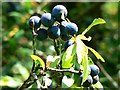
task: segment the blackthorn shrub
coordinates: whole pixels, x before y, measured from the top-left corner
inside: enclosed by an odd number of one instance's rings
[[[57,87],[57,86],[65,88],[68,87],[77,86],[73,83],[77,81],[73,80],[73,76],[76,74],[81,74],[77,76],[77,80],[79,77],[80,85],[81,87],[81,83],[83,87],[89,87],[93,86],[97,88],[101,88],[102,85],[99,83],[97,83],[99,81],[99,77],[98,75],[100,71],[99,70],[98,66],[94,65],[91,58],[89,57],[88,50],[89,50],[98,58],[102,61],[104,62],[104,59],[99,55],[100,54],[90,47],[86,46],[83,41],[84,40],[90,41],[91,39],[92,38],[88,38],[84,35],[91,29],[91,27],[98,24],[105,23],[105,22],[103,19],[99,18],[94,20],[90,26],[83,31],[82,34],[77,35],[78,29],[78,28],[77,24],[70,21],[67,17],[68,12],[67,11],[66,7],[65,7],[62,5],[57,5],[52,9],[52,13],[44,13],[41,17],[35,16],[30,17],[29,21],[29,25],[32,29],[33,39],[33,54],[35,55],[31,55],[32,59],[34,60],[33,62],[33,66],[31,71],[37,78],[33,79],[33,81],[38,80],[39,75],[40,75],[40,82],[38,81],[36,81],[38,85],[39,86],[43,89],[47,89],[48,90],[52,88],[53,87]],[[35,47],[36,38],[41,41],[42,41],[48,38],[48,37],[53,40],[55,51],[56,51],[56,55],[48,57],[43,58],[43,57],[41,58],[36,55],[36,45]],[[28,88],[26,87],[30,86],[27,81],[33,77],[31,73],[30,75],[23,85],[22,86],[20,90],[23,90],[24,87]],[[53,79],[54,80],[49,79],[49,74]],[[60,78],[58,78],[58,75],[60,75]],[[76,67],[77,69],[79,71],[76,71]],[[72,75],[70,76],[69,75],[71,74],[72,72]],[[74,47],[70,47],[71,45]],[[69,47],[71,48],[67,49]],[[43,28],[42,26],[43,24]],[[83,81],[83,85],[82,83]]]

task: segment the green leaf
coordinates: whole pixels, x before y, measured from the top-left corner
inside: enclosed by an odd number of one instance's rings
[[[2,76],[0,80],[0,86],[7,86],[13,88],[15,88],[19,86],[21,82],[19,79],[15,79],[14,77],[8,76]]]
[[[83,56],[82,64],[83,68],[83,74],[84,72],[82,82],[82,85],[84,81],[85,82],[87,78],[90,73],[90,71],[88,67],[89,67],[88,64],[88,56],[86,55]]]
[[[67,88],[71,87],[74,83],[74,79],[73,78],[69,78],[66,76],[64,76],[62,80],[62,88]]]
[[[87,55],[88,54],[88,50],[86,46],[79,37],[78,35],[76,38],[76,45],[77,43],[76,47],[77,59],[79,64],[80,64],[83,58],[83,55]]]
[[[82,40],[85,40],[90,41],[91,39],[90,35],[88,38],[81,34],[76,37]]]
[[[22,14],[18,12],[12,12],[11,11],[10,16],[18,17],[22,17]]]
[[[31,58],[36,62],[38,59],[44,71],[45,68],[45,64],[43,60],[39,57],[35,55],[31,55]]]
[[[97,83],[92,85],[94,87],[98,89],[99,90],[103,90],[103,88],[102,84],[98,81]]]
[[[95,55],[98,60],[99,58],[102,62],[106,62],[105,61],[101,55],[96,51],[92,48],[90,47],[87,48]]]
[[[47,57],[47,63],[46,63],[48,67],[55,68],[57,68],[55,67],[59,64],[60,60],[60,56],[54,56],[54,57],[50,55]]]
[[[70,46],[69,46],[66,51],[63,55],[62,62],[62,68],[70,68],[73,64],[74,57],[76,49],[75,51],[76,47],[76,45],[74,44]]]
[[[88,57],[88,65],[94,64],[94,63],[90,57]]]
[[[99,24],[103,24],[106,23],[105,20],[101,19],[103,18],[97,18],[99,19],[94,19],[92,23],[84,30],[86,31],[83,31],[82,35],[83,35],[89,31],[92,27]]]

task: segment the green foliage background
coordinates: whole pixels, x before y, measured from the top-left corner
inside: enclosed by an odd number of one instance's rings
[[[118,6],[120,3],[116,2],[64,2],[58,2],[60,3],[54,2],[2,2],[2,33],[0,33],[0,38],[2,41],[2,69],[1,73],[2,73],[0,81],[0,86],[12,88],[16,88],[22,84],[24,80],[28,77],[32,66],[32,61],[30,57],[32,53],[32,36],[31,31],[27,23],[31,15],[36,14],[40,16],[45,12],[43,11],[50,12],[55,5],[60,4],[64,5],[68,10],[68,17],[71,21],[76,23],[78,25],[79,31],[78,33],[80,33],[96,18],[103,18],[106,22],[106,24],[95,26],[86,34],[93,37],[91,41],[89,42],[84,42],[86,45],[91,47],[98,51],[103,57],[104,58],[106,62],[104,63],[101,62],[104,68],[111,77],[118,83],[120,83],[120,65],[118,59],[119,61],[120,50],[118,34],[118,20],[120,19],[118,15],[118,10],[120,10]],[[38,41],[37,45],[37,49],[38,49],[40,54],[47,55],[51,55],[55,54],[53,44],[49,39],[43,42],[39,41]],[[101,71],[100,76],[100,81],[103,85],[105,87],[114,88],[113,83],[113,82],[108,81],[107,77]],[[96,58],[91,54],[92,59],[93,58],[94,62],[96,62]]]

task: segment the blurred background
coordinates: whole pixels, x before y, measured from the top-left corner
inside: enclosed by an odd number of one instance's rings
[[[120,86],[120,64],[119,62],[120,48],[118,36],[118,19],[120,19],[118,15],[118,9],[120,13],[120,5],[118,6],[120,3],[114,2],[71,2],[73,3],[67,2],[58,2],[60,3],[54,2],[2,2],[2,33],[0,33],[0,38],[2,41],[2,64],[2,68],[0,82],[0,86],[3,87],[11,88],[15,88],[19,87],[28,76],[32,66],[32,61],[30,57],[32,53],[32,30],[29,28],[28,23],[28,19],[29,19],[31,15],[36,15],[40,16],[45,12],[43,11],[50,12],[51,14],[52,9],[55,5],[60,4],[64,5],[67,9],[68,10],[68,14],[67,18],[69,18],[71,22],[75,22],[78,26],[79,30],[78,34],[79,34],[96,18],[103,18],[106,22],[106,24],[94,26],[86,35],[92,37],[92,40],[89,42],[84,42],[86,45],[92,47],[102,55],[106,62],[104,63],[100,62],[103,67],[103,68],[107,73],[108,77],[101,70],[100,77],[100,81],[105,88],[109,88],[106,90],[112,90],[112,88],[115,88],[117,84]],[[37,48],[40,52],[41,53],[45,55],[52,55],[55,53],[53,45],[53,44],[50,39],[43,41],[37,41]],[[91,56],[96,63],[97,59],[91,53]],[[113,80],[114,82],[111,81]]]

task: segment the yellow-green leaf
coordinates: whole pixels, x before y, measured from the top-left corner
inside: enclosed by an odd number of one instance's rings
[[[89,67],[88,64],[88,55],[83,55],[83,58],[82,63],[84,71],[83,69],[83,74],[82,85],[83,83],[84,82],[85,82],[87,78],[90,73],[90,71],[88,67]]]
[[[63,56],[62,61],[62,68],[70,68],[73,64],[74,57],[75,53],[76,45],[74,44],[70,46],[69,46]]]
[[[31,57],[36,63],[37,59],[40,63],[44,71],[45,67],[45,64],[43,60],[39,57],[35,55],[31,55]]]
[[[76,37],[82,40],[85,40],[90,41],[91,39],[90,35],[88,38],[81,34]]]
[[[83,58],[83,55],[87,55],[88,53],[88,48],[87,47],[82,41],[79,37],[76,37],[76,41],[77,47],[76,45],[76,50],[78,61],[79,65],[80,64]]]
[[[103,24],[106,23],[105,20],[101,19],[103,18],[97,18],[99,19],[94,19],[92,23],[83,31],[82,35],[83,35],[89,31],[92,27],[99,24]]]
[[[101,88],[103,88],[102,84],[98,81],[97,83],[92,86],[96,88],[99,90],[104,90]]]
[[[101,55],[96,51],[92,48],[90,47],[87,48],[95,55],[98,60],[99,58],[102,62],[106,62],[105,61]]]

